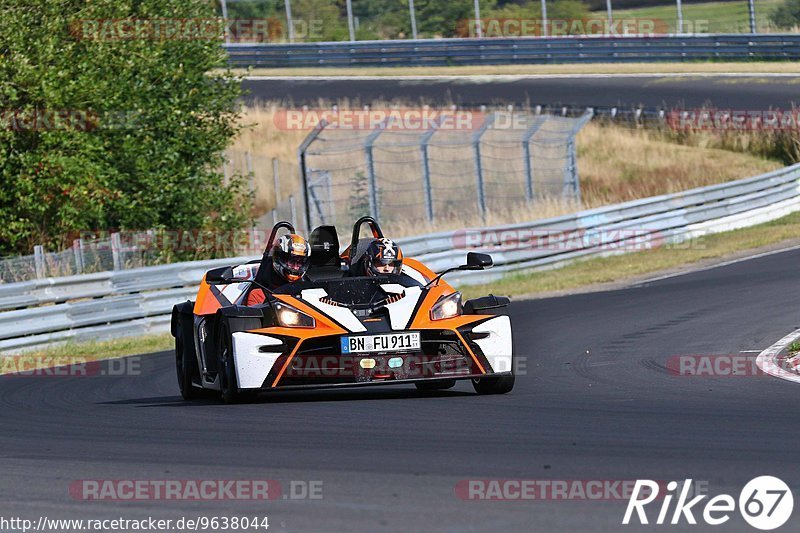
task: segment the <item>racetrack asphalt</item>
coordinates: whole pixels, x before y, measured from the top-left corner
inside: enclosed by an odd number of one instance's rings
[[[644,478],[667,481],[691,478],[708,484],[709,494],[737,494],[752,477],[770,474],[796,485],[800,472],[796,451],[800,438],[799,385],[764,376],[691,377],[671,374],[666,367],[676,355],[744,355],[741,351],[762,350],[798,326],[799,249],[614,291],[514,302],[510,307],[521,371],[514,392],[501,396],[476,396],[467,382],[450,391],[423,394],[408,386],[285,394],[244,405],[224,405],[212,400],[184,402],[179,397],[171,353],[141,357],[141,374],[115,377],[0,377],[0,466],[0,516],[67,518],[269,515],[271,531],[607,531],[623,530],[752,531],[736,512],[724,527],[694,526],[620,527],[627,501],[462,501],[453,490],[459,481],[472,479],[625,480]],[[83,501],[70,496],[69,484],[84,479],[276,479],[286,488],[291,480],[323,481],[323,499],[261,502]],[[647,507],[652,522],[659,509]]]
[[[738,110],[790,109],[794,103],[800,102],[800,77],[770,77],[743,74],[734,76],[637,76],[581,77],[495,77],[481,76],[459,79],[364,79],[351,80],[334,78],[313,80],[281,79],[243,80],[243,87],[250,93],[245,97],[248,102],[277,100],[297,105],[319,106],[321,98],[330,103],[346,100],[353,104],[397,99],[414,104],[477,106],[486,104],[547,105],[561,105],[583,107],[626,107],[693,108],[705,106]]]

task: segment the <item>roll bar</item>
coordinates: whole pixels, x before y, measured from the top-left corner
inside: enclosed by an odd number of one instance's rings
[[[354,254],[357,248],[362,225],[368,223],[373,236],[376,239],[384,238],[384,235],[377,221],[372,216],[364,216],[357,220],[354,224],[350,249],[351,250],[350,255]]]

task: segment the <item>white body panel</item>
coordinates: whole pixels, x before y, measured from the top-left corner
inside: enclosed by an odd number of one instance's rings
[[[321,289],[309,289],[301,291],[301,297],[304,302],[310,305],[336,321],[350,332],[363,332],[367,329],[352,312],[351,310],[345,307],[331,305],[320,301],[320,299],[327,296],[326,290]]]
[[[488,371],[496,373],[503,372],[508,372],[512,370],[513,359],[512,355],[513,351],[512,334],[510,319],[508,316],[498,316],[474,327],[472,331],[476,333],[489,333],[488,337],[481,339],[475,339],[475,343],[480,347],[487,359],[491,367]]]
[[[259,353],[259,347],[281,345],[281,340],[270,336],[241,332],[232,333],[234,357],[238,380],[238,387],[242,389],[260,388],[280,355],[280,352],[268,353]]]
[[[395,284],[386,284],[380,286],[385,292],[395,294],[404,294],[403,298],[386,306],[386,308],[389,312],[392,330],[400,330],[405,329],[411,318],[422,292],[421,287],[405,287]]]

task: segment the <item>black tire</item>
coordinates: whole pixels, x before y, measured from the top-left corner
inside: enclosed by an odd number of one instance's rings
[[[513,389],[515,381],[515,377],[513,374],[505,376],[478,378],[471,379],[474,388],[477,393],[482,395],[497,394],[504,394],[509,392]]]
[[[230,318],[220,315],[218,319],[219,326],[217,338],[218,346],[218,362],[220,386],[220,398],[227,403],[240,403],[252,400],[256,395],[251,391],[238,389],[238,380],[235,362],[233,356],[232,333],[260,328],[261,324],[260,319],[246,318]]]
[[[220,326],[218,338],[219,346],[218,350],[219,362],[220,398],[227,403],[237,403],[242,400],[242,396],[238,387],[238,379],[234,362],[232,342],[232,335],[226,317],[220,317]]]
[[[176,368],[177,378],[181,395],[184,400],[192,400],[200,397],[202,390],[193,385],[193,378],[199,377],[199,373],[195,356],[191,351],[187,351],[187,343],[184,339],[184,329],[181,323],[176,332],[175,344]]]
[[[446,380],[441,380],[418,382],[415,383],[416,388],[420,391],[427,391],[444,390],[449,389],[455,386],[456,381],[452,379]]]

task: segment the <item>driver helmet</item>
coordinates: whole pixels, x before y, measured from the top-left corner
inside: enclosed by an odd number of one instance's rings
[[[278,274],[286,280],[290,282],[294,282],[300,280],[306,273],[310,265],[311,248],[308,242],[302,236],[295,234],[289,234],[281,237],[274,246],[272,255],[273,263],[273,267]]]
[[[365,271],[367,275],[372,276],[391,274],[400,274],[403,261],[403,255],[399,246],[393,241],[389,239],[383,238],[374,240],[369,246],[364,256],[364,261]]]

